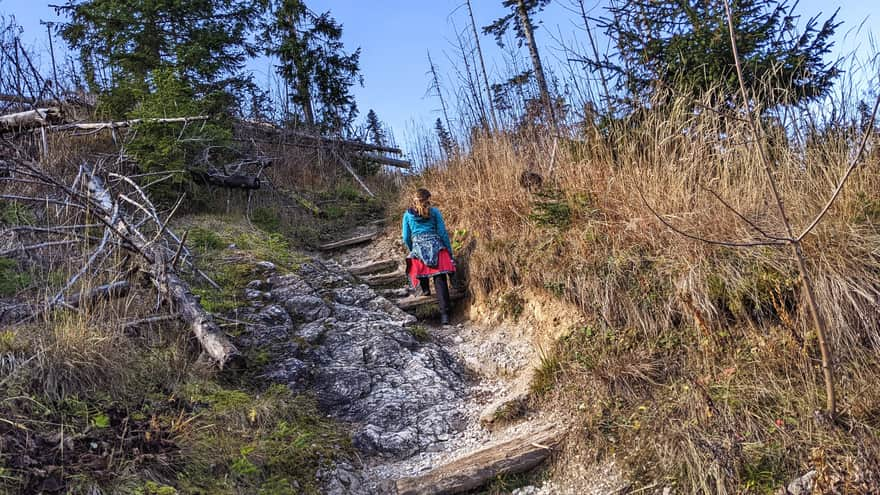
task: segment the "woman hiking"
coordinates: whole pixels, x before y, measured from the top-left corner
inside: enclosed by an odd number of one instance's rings
[[[422,188],[415,190],[410,208],[404,213],[402,223],[402,240],[410,252],[406,261],[407,273],[414,287],[420,287],[423,295],[430,295],[429,279],[433,278],[439,307],[441,312],[441,325],[449,324],[450,301],[447,274],[455,272],[455,267],[452,256],[452,248],[443,218],[438,208],[431,206],[430,199],[431,195],[428,190]]]

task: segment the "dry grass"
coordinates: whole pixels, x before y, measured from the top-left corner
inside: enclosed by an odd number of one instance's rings
[[[635,122],[607,134],[590,127],[581,141],[503,135],[474,142],[469,153],[427,170],[419,180],[429,188],[445,214],[450,230],[465,230],[472,242],[465,261],[474,295],[486,301],[519,286],[542,290],[577,304],[590,324],[559,341],[554,359],[558,386],[547,396],[548,405],[573,414],[587,429],[586,441],[600,454],[623,454],[637,480],[673,479],[685,492],[731,493],[768,491],[812,467],[820,470],[819,486],[864,490],[876,481],[880,396],[874,385],[879,380],[880,320],[876,315],[880,205],[879,154],[870,154],[822,224],[804,242],[822,309],[829,323],[842,413],[839,424],[829,424],[813,414],[824,406],[817,347],[790,251],[775,247],[737,248],[714,246],[684,237],[661,225],[644,201],[678,228],[712,240],[748,241],[755,232],[707,191],[711,189],[765,232],[779,235],[781,226],[753,143],[744,125],[711,112],[693,112],[684,100],[662,113],[645,113]],[[794,226],[804,227],[821,208],[851,157],[860,130],[838,125],[806,135],[806,150],[798,151],[777,131],[767,145],[775,161],[774,172]],[[529,165],[544,176],[542,191],[529,192],[520,187],[519,176]]]

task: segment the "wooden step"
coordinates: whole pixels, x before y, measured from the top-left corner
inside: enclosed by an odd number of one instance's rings
[[[373,274],[389,270],[396,267],[400,264],[399,260],[393,259],[385,259],[351,267],[348,269],[350,273],[357,276]]]
[[[406,273],[402,270],[397,270],[393,272],[363,277],[362,280],[369,285],[374,286],[386,286],[395,283],[406,282]]]
[[[394,289],[384,289],[378,290],[379,294],[388,299],[395,299],[406,298],[409,294],[409,290],[406,288],[398,288]]]
[[[327,251],[360,244],[371,241],[380,235],[382,231],[376,231],[346,239],[324,244],[319,246],[319,250]]]
[[[462,493],[477,489],[501,475],[522,473],[532,470],[544,462],[563,439],[565,432],[563,428],[553,425],[547,425],[507,441],[493,445],[439,467],[421,476],[401,479],[396,482],[397,495],[442,495]]]
[[[412,309],[423,305],[435,303],[437,302],[436,295],[432,293],[431,295],[423,296],[422,295],[394,300],[393,302],[401,309],[406,310]],[[450,299],[454,301],[464,298],[465,294],[460,292],[450,291]]]

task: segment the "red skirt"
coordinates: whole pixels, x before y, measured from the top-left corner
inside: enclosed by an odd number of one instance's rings
[[[419,287],[419,279],[424,278],[428,278],[437,275],[451,273],[455,272],[455,266],[449,253],[446,249],[441,249],[438,254],[438,263],[437,267],[430,267],[426,265],[419,258],[410,257],[406,259],[406,271],[414,287]]]

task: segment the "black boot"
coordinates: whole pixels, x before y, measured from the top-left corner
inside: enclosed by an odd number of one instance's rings
[[[446,326],[449,322],[450,298],[446,273],[434,277],[438,303],[441,314],[441,324]]]
[[[419,280],[419,284],[421,291],[422,296],[426,296],[430,295],[430,282],[429,278],[420,278]]]

